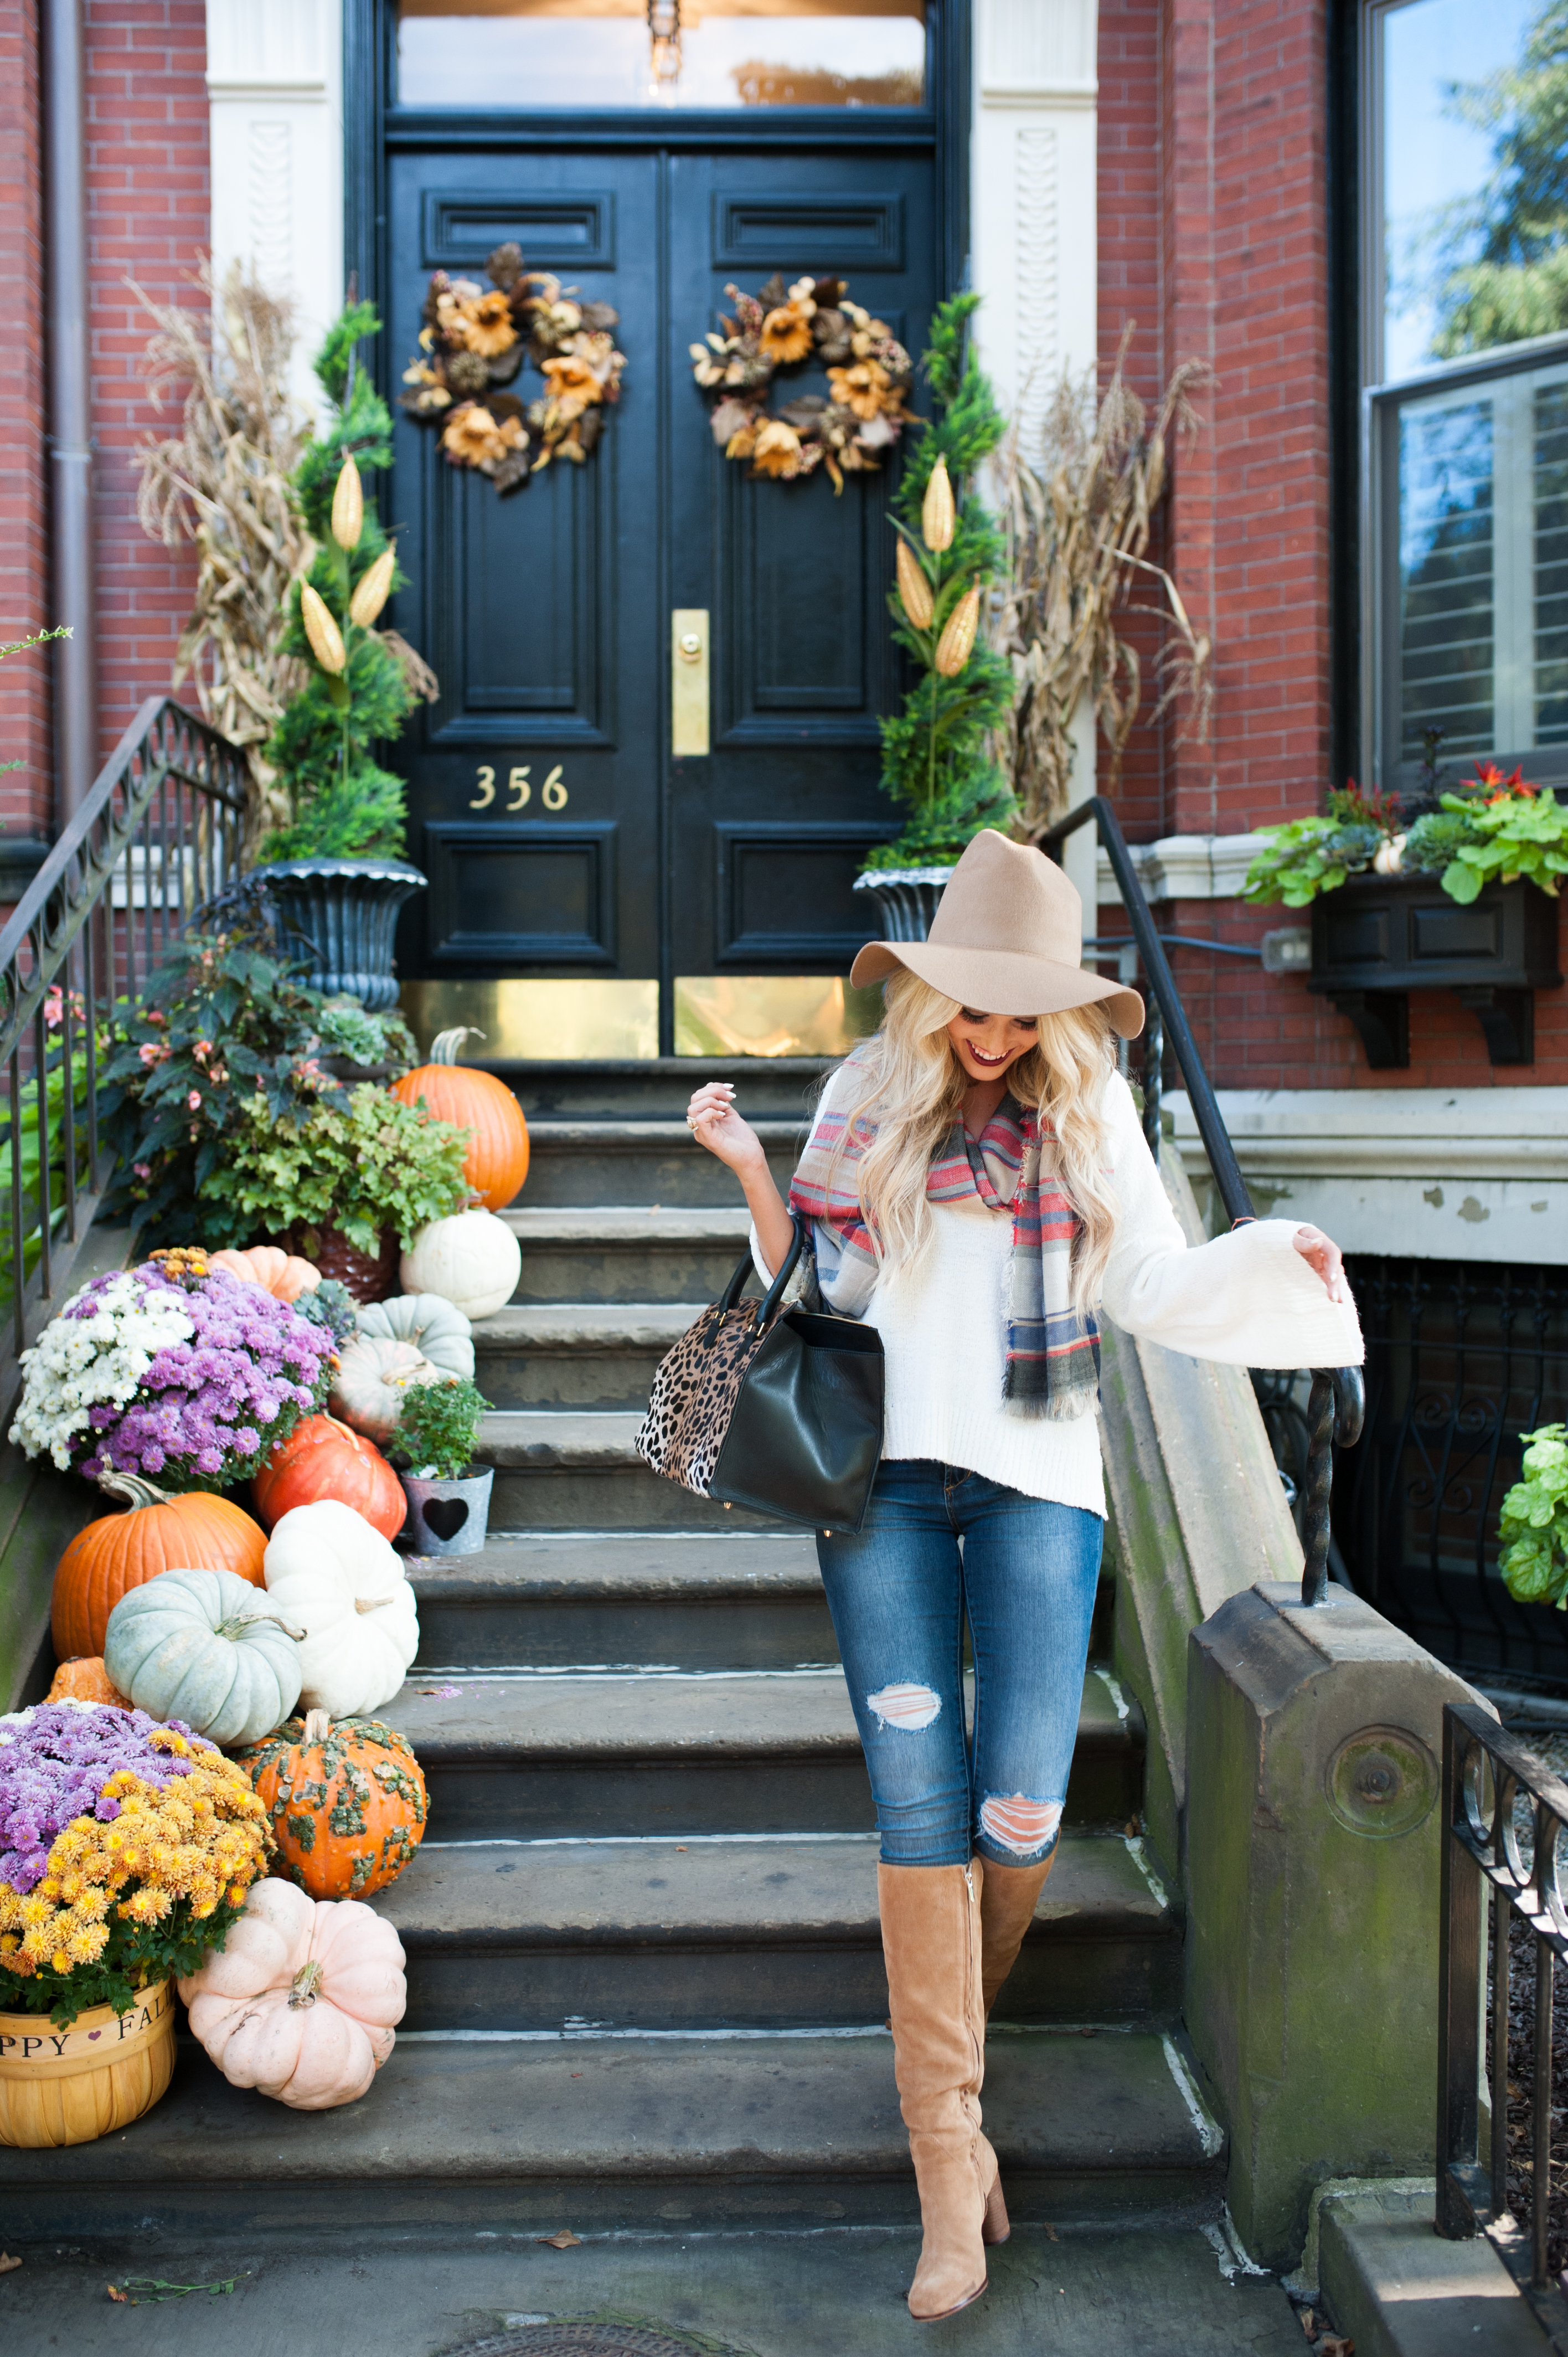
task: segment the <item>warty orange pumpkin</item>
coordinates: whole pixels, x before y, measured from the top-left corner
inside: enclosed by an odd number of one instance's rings
[[[423,1837],[427,1816],[426,1782],[412,1748],[403,1735],[374,1719],[354,1717],[333,1721],[324,1710],[294,1718],[239,1755],[265,1806],[278,1852],[274,1870],[318,1900],[364,1897],[389,1885],[410,1861]]]
[[[259,1588],[264,1586],[265,1534],[250,1514],[223,1496],[197,1491],[171,1497],[139,1477],[110,1471],[99,1476],[99,1488],[125,1501],[129,1511],[93,1520],[70,1542],[56,1566],[51,1600],[51,1635],[59,1660],[102,1654],[110,1613],[125,1594],[167,1569],[177,1566],[231,1571]]]
[[[512,1201],[527,1177],[531,1149],[526,1122],[515,1095],[500,1080],[483,1071],[457,1066],[456,1056],[465,1039],[485,1035],[463,1026],[439,1033],[431,1044],[431,1060],[396,1082],[392,1092],[410,1106],[424,1101],[432,1115],[474,1133],[464,1161],[465,1173],[487,1210],[499,1212]]]
[[[388,1540],[395,1536],[406,1517],[407,1501],[399,1478],[385,1458],[368,1441],[329,1415],[305,1416],[252,1478],[252,1491],[257,1512],[270,1531],[291,1509],[327,1499],[336,1500],[353,1509]]]

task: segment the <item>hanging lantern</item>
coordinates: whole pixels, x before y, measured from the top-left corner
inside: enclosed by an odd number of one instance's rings
[[[681,0],[647,0],[647,17],[650,37],[650,96],[657,102],[672,103],[682,70]]]

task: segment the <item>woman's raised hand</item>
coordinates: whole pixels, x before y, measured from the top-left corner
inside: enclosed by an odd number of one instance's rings
[[[757,1135],[734,1108],[735,1091],[731,1084],[717,1082],[703,1085],[693,1093],[685,1118],[699,1143],[738,1174],[766,1164],[766,1154]]]
[[[1343,1261],[1339,1249],[1320,1229],[1305,1223],[1297,1229],[1293,1240],[1294,1247],[1317,1275],[1333,1302],[1341,1303],[1348,1298],[1344,1280]]]

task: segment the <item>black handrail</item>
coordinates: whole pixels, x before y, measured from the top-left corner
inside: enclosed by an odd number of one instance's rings
[[[1041,848],[1059,860],[1066,837],[1092,823],[1112,866],[1148,985],[1150,1004],[1144,1049],[1144,1127],[1156,1161],[1160,1152],[1160,1069],[1166,1037],[1176,1058],[1216,1187],[1232,1225],[1255,1218],[1252,1203],[1197,1044],[1160,935],[1114,810],[1105,798],[1095,794],[1069,813],[1040,837]],[[1304,1565],[1302,1599],[1305,1606],[1326,1602],[1330,1498],[1334,1446],[1353,1447],[1361,1435],[1365,1390],[1360,1369],[1313,1370],[1308,1415],[1310,1436],[1303,1522]]]
[[[1568,1831],[1568,1785],[1481,1707],[1447,1704],[1444,1712],[1435,2224],[1440,2236],[1465,2240],[1485,2230],[1523,2287],[1545,2295],[1555,2319],[1562,2314],[1549,2266],[1553,2084],[1553,1964],[1568,1958],[1568,1921],[1560,1879]],[[1531,2227],[1527,2264],[1522,2233],[1510,2216],[1508,2197],[1509,2078],[1510,1928],[1518,1921],[1533,1933],[1534,2003],[1530,2183]],[[1480,2158],[1484,2012],[1489,2012],[1491,2055],[1489,2169]],[[1491,1958],[1489,2007],[1483,2010],[1483,1932]],[[1521,1843],[1519,1804],[1529,1806],[1530,1832]],[[1483,1898],[1490,1890],[1490,1921],[1484,1921]]]
[[[101,1036],[118,998],[135,999],[140,983],[199,908],[212,900],[239,873],[249,769],[242,752],[206,722],[166,696],[145,700],[0,933],[0,1067],[6,1075],[6,1097],[0,1108],[0,1150],[8,1146],[9,1349],[0,1352],[0,1419],[7,1413],[17,1378],[16,1361],[54,1297],[58,1248],[78,1243],[106,1177],[98,1130],[97,1083]],[[37,1178],[25,1185],[22,1164],[36,1137]],[[29,1284],[26,1255],[36,1239],[37,1268]]]

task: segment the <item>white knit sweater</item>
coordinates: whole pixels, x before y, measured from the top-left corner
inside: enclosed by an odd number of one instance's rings
[[[1003,1401],[1011,1217],[972,1200],[931,1205],[935,1244],[917,1275],[879,1275],[862,1316],[883,1335],[886,1360],[885,1459],[930,1459],[967,1468],[1030,1495],[1105,1513],[1098,1416],[1090,1411],[1070,1419],[1024,1418],[1004,1411]],[[1354,1307],[1332,1303],[1320,1279],[1294,1248],[1295,1221],[1262,1220],[1197,1247],[1188,1246],[1153,1163],[1127,1084],[1112,1074],[1105,1100],[1114,1184],[1122,1212],[1102,1286],[1102,1309],[1121,1329],[1199,1358],[1255,1367],[1342,1366],[1362,1361],[1363,1344]],[[760,1274],[769,1275],[753,1231],[752,1251]]]

